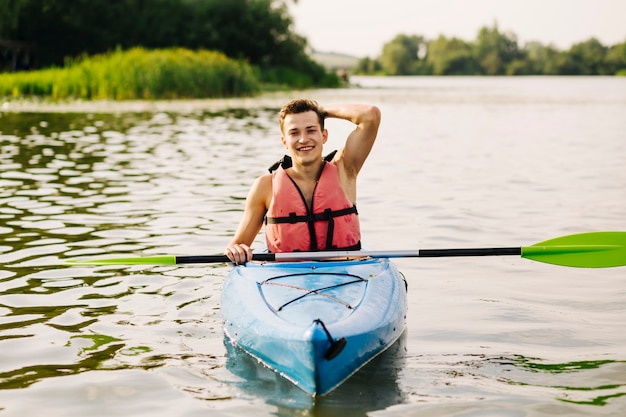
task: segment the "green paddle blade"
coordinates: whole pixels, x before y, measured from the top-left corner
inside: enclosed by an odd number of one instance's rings
[[[176,265],[176,256],[148,256],[146,257],[114,258],[109,259],[69,260],[64,263],[75,266],[82,265]]]
[[[564,266],[591,268],[626,266],[626,232],[618,231],[609,232],[595,232],[576,234],[555,238],[526,247],[522,247],[522,257],[541,262]]]

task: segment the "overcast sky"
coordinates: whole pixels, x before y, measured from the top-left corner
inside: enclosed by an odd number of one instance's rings
[[[567,49],[575,43],[594,37],[607,46],[626,41],[626,0],[298,0],[298,4],[288,2],[295,25],[295,31],[309,40],[309,44],[317,51],[344,53],[360,57],[366,56],[375,57],[379,55],[384,45],[400,33],[422,35],[430,39],[442,34],[449,37],[455,36],[468,41],[474,41],[480,28],[497,22],[500,32],[515,32],[521,47],[525,42],[535,40],[545,44],[552,44],[561,49]]]

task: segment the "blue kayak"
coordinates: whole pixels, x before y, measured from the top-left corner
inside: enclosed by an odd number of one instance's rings
[[[305,391],[315,396],[323,395],[331,391],[396,341],[404,330],[406,314],[406,284],[403,276],[387,258],[361,260],[254,263],[234,267],[224,285],[221,302],[226,336],[234,344]]]

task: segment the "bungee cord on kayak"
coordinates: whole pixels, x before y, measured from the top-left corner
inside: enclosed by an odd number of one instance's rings
[[[308,296],[313,294],[328,298],[344,305],[349,309],[355,308],[349,303],[331,295],[324,293],[326,291],[338,288],[344,286],[359,283],[365,283],[368,281],[361,277],[351,274],[334,274],[326,273],[316,274],[316,276],[321,276],[328,275],[332,277],[342,276],[355,278],[354,280],[323,287],[315,288],[309,288],[296,286],[278,282],[275,280],[290,278],[294,277],[312,275],[309,273],[302,273],[300,274],[292,274],[273,277],[260,283],[261,286],[266,285],[271,285],[278,286],[301,291],[304,291],[305,293],[286,302],[274,310],[277,311],[282,311],[283,308]]]

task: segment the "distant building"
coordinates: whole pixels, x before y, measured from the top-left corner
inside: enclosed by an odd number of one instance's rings
[[[311,54],[312,59],[320,64],[330,71],[342,72],[343,73],[352,71],[356,66],[358,64],[359,58],[352,56],[343,54],[328,52],[313,51]]]

